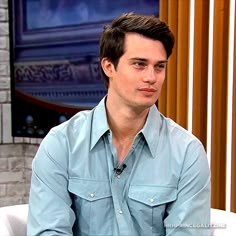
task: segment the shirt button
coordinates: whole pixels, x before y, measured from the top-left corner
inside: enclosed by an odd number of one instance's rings
[[[120,179],[122,177],[119,175],[117,175],[117,178]]]
[[[154,199],[152,198],[148,200],[152,203],[154,202]]]
[[[119,214],[123,214],[123,210],[122,212],[120,209]]]
[[[92,193],[90,195],[91,198],[95,197],[95,195],[96,194]]]

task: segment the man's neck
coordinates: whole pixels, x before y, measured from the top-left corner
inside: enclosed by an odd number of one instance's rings
[[[131,137],[135,137],[136,134],[141,130],[145,123],[149,110],[150,109],[146,109],[141,111],[136,111],[130,107],[120,106],[117,104],[110,104],[108,99],[106,102],[106,106],[107,118],[109,126],[114,136],[115,136],[119,139],[123,139]]]
[[[107,118],[109,126],[112,132],[112,142],[115,147],[116,147],[118,156],[118,162],[121,163],[128,153],[129,150],[132,145],[134,139],[137,134],[143,127],[144,126],[149,109],[144,110],[141,112],[136,112],[130,108],[125,106],[121,107],[115,104],[110,105],[109,100],[108,100],[106,104]]]

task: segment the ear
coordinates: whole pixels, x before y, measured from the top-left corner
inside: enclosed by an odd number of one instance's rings
[[[107,77],[111,78],[113,73],[114,67],[111,61],[107,58],[103,58],[101,61],[101,66],[103,70]]]

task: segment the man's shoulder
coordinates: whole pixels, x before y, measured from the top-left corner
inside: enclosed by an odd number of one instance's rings
[[[104,106],[104,97],[99,103],[99,104],[89,110],[90,109],[84,110],[82,110],[78,112],[68,120],[59,125],[52,128],[51,130],[54,132],[58,132],[67,133],[68,131],[74,133],[79,132],[81,135],[81,132],[85,131],[89,132],[92,127],[93,120],[100,120],[105,119],[104,116],[106,114]]]
[[[87,127],[90,126],[92,117],[93,110],[84,110],[78,112],[68,120],[54,127],[50,130],[50,132],[57,133],[65,134],[67,135],[72,133],[81,132],[83,128],[83,127]]]
[[[171,158],[175,157],[177,161],[177,163],[181,163],[184,164],[185,162],[189,164],[194,163],[196,160],[197,164],[199,161],[205,163],[207,162],[206,153],[203,143],[193,134],[188,130],[184,128],[174,121],[172,119],[162,116],[162,122],[161,141],[159,147],[160,153],[162,149],[163,150],[170,154]]]
[[[166,117],[165,116],[161,114],[162,120],[162,132],[166,135],[170,135],[170,137],[178,143],[182,145],[184,143],[188,144],[189,143],[195,143],[195,145],[202,145],[201,141],[192,133],[188,130],[170,118]]]

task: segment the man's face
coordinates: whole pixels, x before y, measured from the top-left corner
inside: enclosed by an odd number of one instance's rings
[[[124,54],[120,58],[116,70],[112,64],[111,64],[107,73],[109,80],[109,84],[108,95],[117,101],[121,105],[129,106],[135,109],[146,109],[153,105],[158,100],[165,77],[165,70],[167,59],[167,55],[163,44],[159,41],[147,38],[135,33],[128,33],[125,37],[125,47]]]

